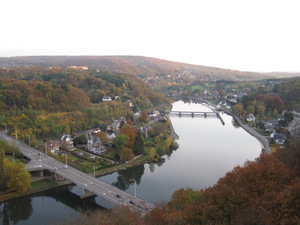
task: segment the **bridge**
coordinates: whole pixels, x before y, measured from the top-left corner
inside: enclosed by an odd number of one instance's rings
[[[5,134],[5,132],[0,132],[0,139],[6,139],[9,143],[15,141],[17,146],[20,148],[22,154],[31,160],[25,167],[29,171],[39,171],[48,170],[56,175],[64,178],[70,181],[83,189],[83,196],[90,196],[94,195],[98,196],[111,204],[111,208],[112,207],[120,205],[125,206],[130,206],[131,208],[140,212],[142,216],[154,208],[154,205],[110,185],[78,170],[63,163],[49,156],[48,156],[18,140],[16,140]]]

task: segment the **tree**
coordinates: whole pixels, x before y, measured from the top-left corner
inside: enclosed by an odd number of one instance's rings
[[[262,120],[264,119],[265,111],[265,107],[263,106],[258,106],[257,111],[257,112],[259,116]]]
[[[69,150],[69,145],[67,141],[66,140],[62,140],[64,141],[61,141],[60,146],[62,150],[67,151]]]
[[[114,138],[112,143],[116,146],[117,151],[120,152],[122,151],[128,138],[128,136],[124,134],[119,134],[115,137],[117,138]]]
[[[242,114],[244,110],[243,105],[240,103],[238,103],[234,105],[233,110],[234,113],[239,116],[242,115]]]
[[[126,147],[133,149],[134,147],[135,142],[137,135],[137,129],[133,127],[128,124],[124,124],[121,129],[121,134],[123,134],[127,136],[128,136],[127,142],[126,143]]]
[[[79,137],[74,138],[73,143],[74,141],[74,145],[82,144],[86,144],[87,143],[87,139],[85,135],[82,134],[78,136]]]
[[[149,152],[149,155],[152,160],[156,160],[155,159],[156,152],[154,148],[151,148]]]
[[[4,163],[6,169],[5,176],[7,180],[6,185],[7,188],[17,192],[21,194],[26,192],[31,186],[31,177],[29,172],[25,169],[25,165],[23,163],[9,162],[10,161],[6,159],[5,158]]]
[[[137,135],[135,144],[134,153],[136,155],[144,154],[144,138],[140,132],[138,132],[138,135]]]
[[[255,109],[253,105],[249,105],[247,108],[247,113],[249,114],[253,114],[254,116]]]
[[[273,117],[279,117],[280,116],[276,108],[274,109],[272,115],[273,113]]]
[[[139,119],[141,122],[145,122],[145,124],[148,120],[148,118],[147,111],[142,111],[140,115]]]
[[[122,152],[121,155],[121,160],[125,161],[129,161],[133,159],[134,157],[134,155],[131,149],[125,147]]]
[[[98,136],[103,144],[105,144],[109,142],[109,139],[106,133],[102,132],[99,132],[95,135]]]

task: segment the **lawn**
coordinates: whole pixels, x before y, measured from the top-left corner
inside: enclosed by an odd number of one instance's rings
[[[53,180],[45,179],[43,180],[36,181],[31,183],[31,188],[33,189],[37,189],[37,188],[50,186],[55,184],[55,182]]]

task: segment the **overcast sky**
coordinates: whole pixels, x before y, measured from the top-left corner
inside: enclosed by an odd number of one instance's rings
[[[239,0],[138,0],[0,0],[1,11],[0,56],[55,55],[138,55],[194,64],[249,71],[269,72],[274,71],[300,71],[300,0],[251,0],[247,1]]]

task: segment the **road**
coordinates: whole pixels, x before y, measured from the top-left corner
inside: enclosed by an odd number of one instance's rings
[[[16,140],[5,134],[5,132],[0,132],[0,139],[6,139],[9,143],[15,141],[17,145],[20,149],[23,155],[32,160],[24,167],[28,170],[32,170],[47,169],[60,176],[63,177],[84,189],[110,202],[115,206],[120,205],[126,205],[130,206],[134,209],[138,210],[143,216],[155,206],[152,204],[140,199],[133,196],[119,189],[105,183],[99,180],[72,167],[68,166],[53,158],[44,154],[20,141]]]

